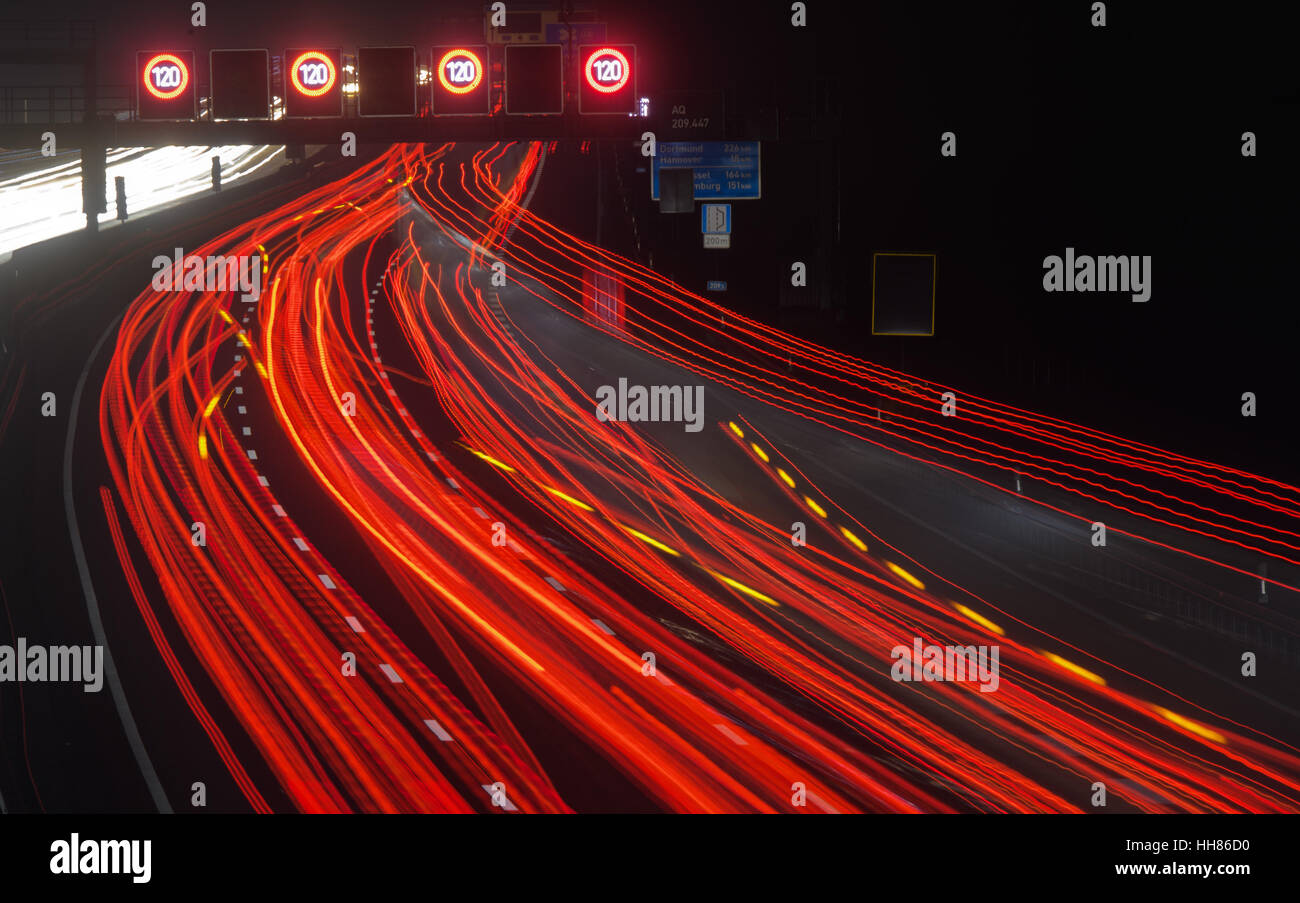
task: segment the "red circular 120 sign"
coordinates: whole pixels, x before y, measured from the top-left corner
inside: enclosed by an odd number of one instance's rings
[[[319,97],[329,92],[335,85],[337,78],[336,66],[327,54],[312,50],[300,54],[293,62],[290,68],[290,78],[294,89],[306,97]]]
[[[463,95],[473,92],[481,84],[483,77],[483,69],[482,62],[476,54],[469,50],[461,48],[456,48],[444,53],[438,65],[438,79],[443,88],[452,94]]]
[[[585,78],[590,87],[599,92],[607,94],[616,93],[629,83],[631,68],[626,56],[617,49],[607,47],[596,50],[588,56],[584,69]]]
[[[178,55],[170,53],[160,53],[150,58],[143,69],[143,80],[146,90],[154,97],[160,100],[171,100],[181,95],[188,87],[190,76],[188,68]]]

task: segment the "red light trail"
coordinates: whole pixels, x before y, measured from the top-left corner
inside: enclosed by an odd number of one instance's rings
[[[1018,473],[1130,518],[1115,533],[1168,530],[1168,548],[1204,559],[1181,535],[1281,556],[1299,540],[1300,489],[961,393],[958,424],[936,415],[942,387],[810,344],[723,309],[642,267],[563,232],[520,206],[540,160],[540,146],[498,145],[459,163],[451,147],[399,146],[357,171],[218,237],[194,254],[265,254],[269,286],[255,306],[228,292],[142,293],[126,311],[100,400],[101,435],[113,477],[102,498],[119,561],[169,671],[253,809],[268,809],[151,613],[159,602],[294,806],[303,811],[572,811],[563,776],[507,701],[522,695],[663,810],[791,812],[795,784],[807,789],[807,812],[1083,811],[1094,780],[1141,812],[1300,810],[1300,756],[1283,742],[1195,705],[1000,611],[890,548],[747,419],[716,421],[732,467],[752,474],[811,521],[808,547],[708,484],[683,461],[625,422],[600,423],[572,374],[493,310],[484,266],[503,257],[530,295],[622,342],[803,418],[991,484],[999,473]],[[996,693],[962,683],[903,684],[889,680],[890,649],[915,637],[950,645],[1000,644],[1003,668]],[[329,509],[293,516],[228,404],[264,406],[292,455],[278,460],[327,498]],[[329,561],[307,539],[324,522],[381,567],[396,597],[367,599],[352,583],[354,561]],[[626,330],[584,320],[584,272],[608,272],[624,286]],[[404,373],[382,359],[373,323],[377,308],[391,316],[419,373]],[[125,527],[159,582],[164,599],[151,601],[135,575]],[[581,547],[568,555],[545,540],[537,525],[553,525]],[[452,265],[430,248],[437,234],[468,248]],[[473,455],[431,437],[430,409]],[[504,785],[510,807],[492,807],[489,787]],[[204,524],[207,544],[193,542],[192,524]],[[344,652],[356,655],[356,677],[346,674]]]

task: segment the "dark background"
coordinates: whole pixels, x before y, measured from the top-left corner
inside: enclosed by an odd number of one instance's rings
[[[772,4],[774,23],[764,37],[738,27],[738,5],[710,4],[706,26],[726,55],[679,54],[691,84],[728,84],[728,103],[779,140],[764,144],[763,200],[735,202],[733,251],[694,251],[697,268],[681,280],[702,291],[707,278],[728,279],[729,291],[717,298],[818,340],[965,390],[1291,481],[1298,479],[1288,408],[1297,391],[1294,261],[1300,208],[1300,78],[1289,43],[1295,24],[1272,4],[1108,4],[1107,27],[1093,28],[1089,3],[1005,4],[865,3],[848,9],[810,2],[808,31],[788,28],[788,4]],[[932,337],[871,336],[871,258],[876,252],[930,252],[936,255],[936,334]],[[1069,246],[1081,254],[1152,255],[1151,300],[1136,304],[1123,294],[1044,293],[1042,259]],[[789,290],[780,299],[793,259],[809,263],[809,299]],[[1241,394],[1249,390],[1258,397],[1258,417],[1241,417]],[[958,157],[940,157],[940,134],[956,132]],[[1241,133],[1257,133],[1258,157],[1241,157]],[[745,59],[744,76],[725,79],[736,51]]]
[[[603,207],[601,240],[620,251],[638,253],[631,228],[613,216],[621,174],[643,259],[701,293],[708,278],[728,281],[720,301],[809,337],[951,386],[1285,479],[1300,479],[1291,449],[1288,406],[1297,392],[1294,356],[1297,289],[1290,265],[1297,237],[1300,81],[1294,61],[1294,16],[1277,3],[1109,3],[1106,28],[1091,27],[1091,3],[808,2],[808,28],[793,28],[785,0],[624,0],[594,3],[611,42],[636,43],[639,53],[638,93],[655,98],[675,89],[719,89],[724,95],[728,138],[763,138],[763,199],[735,202],[732,251],[702,250],[695,214],[660,215],[649,199],[649,175],[629,147],[603,147],[597,200],[575,197],[572,227],[593,236],[597,202]],[[94,19],[104,83],[127,83],[135,48],[194,47],[203,84],[208,50],[214,47],[342,46],[349,54],[362,44],[412,43],[425,64],[433,44],[483,40],[484,2],[221,1],[208,3],[208,27],[191,30],[188,2],[62,0],[33,10],[11,3],[4,15]],[[936,331],[933,337],[871,336],[871,259],[878,251],[936,254]],[[1042,259],[1071,245],[1080,254],[1151,255],[1152,299],[1137,305],[1121,294],[1047,294],[1041,289]],[[809,288],[791,291],[787,274],[795,259],[809,265]],[[1242,158],[1240,135],[1249,129],[1257,134],[1259,157]],[[940,134],[957,134],[958,157],[940,157]],[[1239,415],[1244,391],[1257,393],[1259,417]]]
[[[725,97],[725,136],[763,140],[763,199],[735,202],[733,249],[705,251],[699,236],[699,212],[665,215],[651,202],[645,162],[628,144],[560,142],[542,178],[568,194],[565,204],[540,211],[564,227],[646,261],[700,293],[707,278],[728,281],[725,304],[832,346],[951,386],[1186,453],[1297,482],[1288,408],[1296,393],[1296,285],[1298,102],[1293,29],[1271,3],[1109,5],[1107,28],[1090,27],[1090,2],[977,4],[907,2],[842,4],[808,0],[808,28],[792,29],[786,0],[639,0],[598,4],[612,42],[638,45],[639,88],[661,116],[660,97],[680,89],[714,89]],[[426,64],[433,45],[482,41],[483,3],[210,0],[207,28],[191,30],[188,0],[9,4],[0,17],[89,19],[95,21],[103,85],[131,82],[136,49],[194,49],[201,85],[212,48],[342,46],[413,44]],[[935,254],[936,334],[932,337],[872,336],[872,255],[887,252]],[[1084,254],[1151,255],[1154,292],[1145,305],[1116,294],[1043,293],[1042,259],[1070,245]],[[68,557],[30,556],[31,578],[8,587],[14,598],[44,594],[36,614],[52,625],[82,605]],[[62,427],[11,444],[29,498],[58,498],[57,452]],[[7,542],[13,550],[66,541],[60,513],[53,508],[31,540],[29,522],[14,518]],[[199,207],[233,216],[230,191],[154,219],[160,228],[204,230]],[[104,309],[130,300],[130,286],[107,284],[88,294]],[[37,760],[73,770],[82,751],[36,749]],[[30,386],[76,377],[51,356]],[[104,752],[104,774],[133,774],[117,749]],[[808,289],[788,288],[791,261],[809,265]],[[1259,157],[1241,158],[1240,134],[1249,128],[1258,135]],[[1259,395],[1259,417],[1239,416],[1243,391]],[[940,157],[940,134],[957,133],[958,157]],[[60,811],[101,802],[51,798],[38,802]],[[115,730],[74,712],[91,738]],[[97,793],[130,797],[139,788],[104,784]],[[104,477],[81,474],[83,497]],[[10,723],[32,715],[8,709]]]

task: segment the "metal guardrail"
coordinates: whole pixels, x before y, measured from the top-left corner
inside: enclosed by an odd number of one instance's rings
[[[1071,539],[1038,522],[1025,511],[1018,513],[1007,510],[1003,514],[1025,551],[1029,551],[1075,573],[1076,579],[1093,582],[1113,601],[1157,614],[1175,621],[1236,640],[1250,642],[1254,651],[1269,651],[1293,667],[1300,667],[1300,624],[1287,612],[1257,604],[1240,596],[1230,597],[1189,574],[1176,571],[1166,565],[1138,566],[1121,556],[1104,554],[1092,546],[1086,533]]]
[[[0,125],[31,125],[84,122],[86,110],[85,86],[78,84],[56,85],[0,85]],[[130,84],[97,85],[96,115],[101,118],[111,118],[118,121],[136,121],[134,87]],[[272,56],[271,83],[273,97],[272,118],[277,119],[283,115],[283,99],[284,91],[280,56]],[[195,87],[198,98],[199,114],[196,121],[207,121],[209,86],[198,82]],[[345,92],[343,99],[343,118],[356,117],[357,100],[355,92]],[[345,81],[355,82],[355,75],[345,75]]]
[[[86,101],[84,88],[79,85],[0,85],[0,123],[16,125],[54,123],[75,123],[85,121]],[[123,120],[133,118],[131,88],[126,85],[99,86],[96,104],[97,115]]]
[[[0,19],[0,49],[55,50],[70,50],[89,49],[94,43],[95,29],[93,20],[30,20]]]
[[[93,78],[96,38],[94,22],[89,20],[30,20],[0,19],[0,63],[22,71],[22,67],[56,64],[80,66],[82,80],[57,84],[9,84],[0,86],[0,123],[12,125],[72,123],[85,121],[87,78]],[[130,90],[121,86],[106,86],[98,91],[95,107],[114,115],[130,109]]]

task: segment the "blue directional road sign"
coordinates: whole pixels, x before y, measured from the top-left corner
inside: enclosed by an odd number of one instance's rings
[[[694,196],[696,200],[723,200],[756,199],[761,198],[760,163],[760,142],[732,142],[709,141],[705,142],[661,142],[657,146],[652,165],[652,199],[659,200],[659,173],[662,168],[691,168],[694,172]]]

